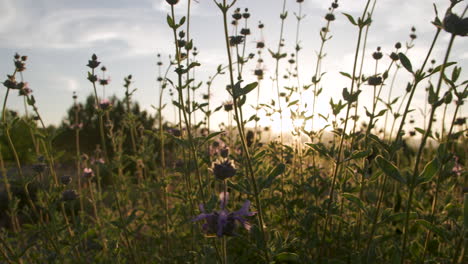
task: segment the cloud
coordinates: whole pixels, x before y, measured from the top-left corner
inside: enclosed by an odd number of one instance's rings
[[[2,37],[0,37],[0,47],[7,48],[29,48],[52,49],[64,49],[89,48],[98,45],[105,45],[111,42],[119,44],[125,50],[119,49],[119,55],[127,55],[150,54],[155,52],[156,46],[160,50],[168,50],[171,44],[166,41],[160,41],[166,33],[162,23],[158,22],[152,11],[141,8],[126,8],[74,9],[60,9],[52,12],[48,12],[43,15],[29,11],[27,23],[13,24],[9,27],[1,27],[7,22],[0,24],[0,30]],[[11,11],[14,7],[6,5]]]
[[[208,6],[215,5],[211,1],[207,1],[210,3],[200,3],[202,2],[206,2],[206,0],[199,1],[191,0],[190,10],[191,16],[213,16],[213,12],[206,12],[206,8],[205,4],[209,4]],[[171,14],[171,8],[169,4],[164,0],[153,0],[152,5],[153,9],[159,12],[166,14]],[[175,16],[187,16],[188,0],[182,0],[178,4],[174,6]]]
[[[1,16],[0,25],[0,31],[4,31],[3,30],[11,25],[15,19],[16,15],[16,10],[13,4],[12,5],[12,0],[5,0],[0,2],[0,18]]]

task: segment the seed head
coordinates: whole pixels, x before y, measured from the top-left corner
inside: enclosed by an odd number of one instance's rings
[[[213,170],[214,176],[215,174],[216,179],[220,180],[224,180],[230,178],[234,176],[236,172],[236,170],[232,164],[231,161],[227,160],[226,160],[223,162],[214,164]]]
[[[166,0],[167,3],[172,6],[177,4],[179,1],[180,0]]]
[[[62,192],[62,200],[65,201],[71,201],[75,200],[79,197],[78,193],[74,190],[66,190]]]
[[[326,14],[325,18],[327,21],[331,21],[330,22],[335,20],[335,18],[334,14],[330,13],[329,13],[327,14]]]
[[[64,175],[60,177],[60,181],[63,185],[67,185],[71,183],[72,180],[71,176],[65,175]]]
[[[92,69],[93,69],[97,68],[100,64],[99,60],[98,62],[97,60],[97,56],[94,54],[93,53],[91,60],[89,60],[87,66]]]
[[[377,86],[377,85],[381,85],[382,83],[382,77],[378,76],[373,76],[369,77],[368,81],[368,85]]]

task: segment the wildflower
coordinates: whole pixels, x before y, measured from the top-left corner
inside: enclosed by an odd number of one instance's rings
[[[179,1],[180,0],[166,0],[167,3],[172,6],[177,4]]]
[[[397,49],[400,49],[402,46],[400,42],[397,42],[395,45],[396,50]]]
[[[22,86],[24,86],[20,89],[19,90],[19,95],[22,96],[27,96],[32,93],[32,91],[29,87],[29,85],[26,81]]]
[[[463,118],[457,118],[454,123],[455,125],[462,126],[466,123],[466,117],[461,117]]]
[[[381,48],[379,47],[377,47],[377,51],[372,54],[372,57],[376,60],[380,60],[383,56],[382,52],[380,52]]]
[[[229,149],[228,147],[224,147],[224,148],[220,150],[220,154],[223,158],[227,158],[229,155]]]
[[[459,159],[456,155],[455,157],[455,163],[453,168],[452,171],[454,173],[458,176],[460,176],[463,171],[463,169],[462,165],[458,162],[459,160]]]
[[[94,54],[93,53],[91,60],[89,60],[87,66],[91,68],[92,69],[94,69],[98,67],[100,63],[101,62],[97,61],[97,56]]]
[[[169,134],[173,135],[175,137],[180,137],[181,135],[181,131],[179,129],[175,128],[172,128],[168,129]]]
[[[237,35],[239,36],[230,36],[229,39],[230,46],[234,46],[242,44],[244,40],[244,36]]]
[[[245,8],[244,10],[244,14],[243,12],[242,16],[244,19],[248,19],[250,17],[250,13],[248,12],[248,8]]]
[[[83,174],[82,176],[83,178],[88,180],[94,177],[94,173],[92,169],[90,168],[86,168],[83,170]]]
[[[236,20],[240,20],[242,17],[242,13],[241,15],[240,10],[238,7],[238,10],[237,8],[232,16],[232,18]]]
[[[103,158],[99,158],[95,159],[96,158],[91,158],[91,164],[105,164],[105,162]]]
[[[3,85],[6,87],[10,89],[16,89],[17,85],[17,83],[15,77],[11,75],[7,75],[7,81],[6,79],[3,83]]]
[[[177,43],[178,47],[185,47],[187,43],[184,39],[180,39],[176,41],[178,42]]]
[[[413,40],[417,38],[417,35],[415,33],[416,30],[415,27],[412,27],[411,30],[412,33],[410,34],[410,38]]]
[[[62,192],[62,200],[65,201],[72,201],[77,199],[78,197],[78,195],[76,191],[74,190],[66,190]]]
[[[329,13],[327,14],[326,14],[325,18],[327,21],[331,21],[330,22],[335,20],[335,18],[334,14],[330,13]]]
[[[381,85],[382,83],[382,77],[378,76],[373,76],[369,77],[368,81],[368,85],[377,86],[377,85]]]
[[[214,176],[215,174],[216,179],[220,180],[224,180],[228,178],[230,178],[234,176],[236,172],[236,170],[232,164],[231,161],[227,160],[226,160],[223,162],[214,164],[213,170]]]
[[[22,72],[26,69],[25,64],[23,61],[17,60],[16,59],[15,64],[16,69],[18,72]]]
[[[265,45],[264,41],[258,41],[256,44],[256,48],[261,49],[262,49],[266,46]]]
[[[70,125],[70,129],[77,130],[82,129],[83,125],[83,123],[78,123]]]
[[[258,68],[260,69],[255,69],[254,71],[254,75],[257,76],[258,79],[261,80],[263,79],[264,73],[263,69]]]
[[[111,102],[107,99],[102,99],[99,104],[99,108],[103,110],[108,110],[111,106]]]
[[[228,112],[233,110],[233,103],[232,101],[227,101],[229,102],[225,102],[223,105],[225,111]]]
[[[43,173],[46,169],[47,168],[46,164],[41,162],[42,163],[39,163],[32,165],[32,169],[37,173]]]
[[[216,234],[218,237],[227,236],[231,236],[235,235],[235,231],[238,221],[248,232],[251,228],[251,224],[243,217],[256,215],[256,212],[249,212],[250,205],[250,201],[246,200],[240,210],[233,212],[229,212],[226,207],[228,200],[229,193],[224,192],[220,194],[220,208],[221,210],[210,213],[206,213],[203,203],[198,207],[202,213],[191,221],[195,221],[206,220],[206,222],[202,227],[203,232],[208,235],[212,235]]]
[[[240,32],[241,35],[250,35],[251,33],[250,29],[248,28],[242,28]]]
[[[264,28],[264,24],[260,22],[259,21],[258,27],[259,29],[263,29]]]
[[[462,36],[467,36],[468,34],[468,18],[460,18],[458,15],[453,13],[449,10],[446,14],[444,19],[443,22],[444,30],[455,35]]]
[[[336,1],[332,3],[332,7],[333,9],[337,9],[339,6],[337,2],[337,0]]]
[[[71,183],[72,180],[71,176],[65,175],[64,175],[60,177],[60,181],[63,185],[67,185]]]
[[[399,58],[398,54],[397,54],[394,52],[393,51],[390,55],[390,58],[394,61],[400,60],[399,59]]]
[[[101,86],[102,85],[103,86],[108,85],[111,79],[109,78],[105,79],[100,79],[98,80]]]

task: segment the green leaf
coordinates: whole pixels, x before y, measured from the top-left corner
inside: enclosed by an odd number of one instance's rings
[[[354,16],[350,16],[352,15],[345,13],[341,13],[346,16],[350,22],[354,25],[357,25],[357,23],[356,23],[354,18],[352,17]]]
[[[357,206],[363,211],[366,211],[365,208],[363,201],[358,197],[352,194],[348,193],[344,193],[343,196],[344,197],[351,202]]]
[[[203,145],[210,140],[215,137],[219,135],[220,134],[224,133],[224,131],[217,131],[219,132],[214,132],[210,134],[205,138],[203,138],[203,140],[200,145],[201,146]]]
[[[252,91],[253,90],[258,86],[258,82],[254,82],[252,83],[251,83],[247,85],[242,89],[241,94],[241,95],[245,95]]]
[[[274,259],[275,263],[279,264],[282,263],[294,264],[295,263],[302,263],[299,256],[295,253],[286,252],[282,252],[275,256]]]
[[[321,155],[325,157],[330,158],[330,155],[328,151],[325,146],[321,143],[314,144],[310,143],[306,143],[306,145],[307,145],[316,151]]]
[[[347,161],[348,161],[356,159],[364,158],[368,156],[371,152],[371,150],[366,150],[362,151],[354,151],[350,157],[344,160]]]
[[[285,171],[285,164],[281,163],[280,163],[271,171],[265,180],[262,184],[261,189],[269,188],[272,184],[275,179]]]
[[[422,219],[419,219],[415,221],[417,224],[421,225],[427,229],[428,230],[442,238],[447,242],[449,241],[449,235],[446,230],[435,225],[427,221]]]
[[[184,15],[180,20],[178,26],[182,26],[185,22],[186,21],[186,17]]]
[[[400,52],[398,55],[401,63],[405,69],[409,71],[410,73],[414,73],[413,72],[412,66],[410,61],[406,56],[406,55]]]
[[[435,157],[433,160],[428,163],[425,167],[423,171],[419,176],[417,180],[417,184],[419,184],[427,182],[431,180],[437,172],[439,169],[440,165],[437,159]]]
[[[352,79],[351,75],[348,73],[344,72],[340,72],[340,74],[351,79]]]
[[[343,88],[342,93],[343,98],[344,100],[349,102],[351,100],[351,96],[347,88]]]
[[[167,15],[167,22],[169,26],[169,27],[174,28],[176,26],[171,16],[169,15]]]
[[[389,161],[379,155],[376,159],[377,164],[386,175],[390,177],[403,184],[407,184],[407,182],[405,178],[403,178],[398,168]]]

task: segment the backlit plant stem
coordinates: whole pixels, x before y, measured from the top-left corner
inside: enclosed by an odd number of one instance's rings
[[[412,181],[415,181],[418,175],[419,171],[419,164],[420,164],[424,147],[429,136],[430,135],[434,116],[437,108],[434,104],[431,109],[427,130],[425,132],[420,144],[415,162],[412,178]],[[405,260],[406,256],[406,247],[408,231],[409,223],[409,215],[411,207],[413,190],[414,186],[410,190],[410,195],[408,199],[407,208],[405,219],[405,225],[403,237],[403,242],[401,250],[402,254],[401,263],[403,264]],[[456,35],[452,33],[449,43],[445,56],[444,60],[441,67],[439,80],[437,86],[435,93],[436,97],[438,98],[441,88],[445,69],[450,53]]]
[[[331,206],[333,202],[335,187],[337,176],[341,166],[342,160],[342,154],[348,121],[352,104],[348,102],[347,107],[346,116],[344,120],[344,127],[341,136],[340,142],[337,153],[336,163],[333,174],[332,179],[329,195],[329,200],[327,206],[324,228],[321,241],[325,241],[328,229],[329,217],[330,219]],[[354,77],[356,73],[357,64],[361,42],[363,27],[359,25],[358,38],[355,53],[353,69],[351,86],[350,90],[350,94],[353,94],[354,90],[355,83],[355,79]],[[365,16],[371,0],[368,0],[366,6],[362,15],[362,19],[363,21]]]
[[[181,106],[182,110],[181,112],[185,122],[191,151],[193,156],[193,160],[195,165],[195,169],[199,186],[201,197],[204,204],[206,203],[206,198],[204,192],[203,185],[198,162],[198,156],[197,151],[195,147],[191,128],[186,109],[183,97],[182,88],[182,75],[179,73],[177,73],[178,77],[178,85],[177,90],[179,97],[179,102]],[[177,39],[177,35],[176,28],[172,27],[175,44],[176,52],[176,60],[178,68],[181,69],[181,63],[180,52]],[[174,5],[171,5],[171,16],[173,21],[175,21]],[[189,89],[189,87],[186,88]]]
[[[258,222],[262,237],[263,247],[264,253],[267,263],[271,262],[270,261],[270,257],[267,246],[267,240],[266,233],[264,229],[264,216],[260,199],[259,191],[257,185],[253,169],[252,162],[250,155],[249,150],[247,146],[244,132],[243,127],[243,122],[240,118],[239,112],[240,106],[238,106],[237,98],[233,97],[233,101],[235,113],[234,117],[236,121],[239,134],[242,146],[243,152],[245,154],[247,165],[247,170],[254,192],[254,196],[256,204],[258,211]],[[218,4],[223,15],[224,32],[224,36],[225,40],[227,53],[229,64],[229,68],[230,84],[233,88],[235,84],[233,73],[232,58],[230,50],[229,41],[227,21],[227,13],[230,7],[234,5],[237,0],[233,0],[230,5],[226,5],[226,0],[223,0],[222,4],[218,3],[214,0],[215,3]]]
[[[373,220],[371,225],[371,229],[366,249],[366,255],[370,254],[369,253],[370,246],[373,240],[373,238],[377,228],[377,222],[379,217],[380,211],[385,193],[386,186],[388,178],[386,174],[385,174],[381,185],[379,195]],[[412,101],[412,99],[416,90],[419,80],[415,80],[412,86],[411,92],[407,102],[406,107],[401,120],[399,128],[397,132],[395,141],[393,142],[393,146],[390,155],[390,160],[393,160],[397,151],[396,147],[399,143],[403,135],[402,134],[403,127]],[[420,69],[422,73],[432,52],[441,30],[437,28],[437,31],[434,37],[430,48],[426,56],[425,60]]]

